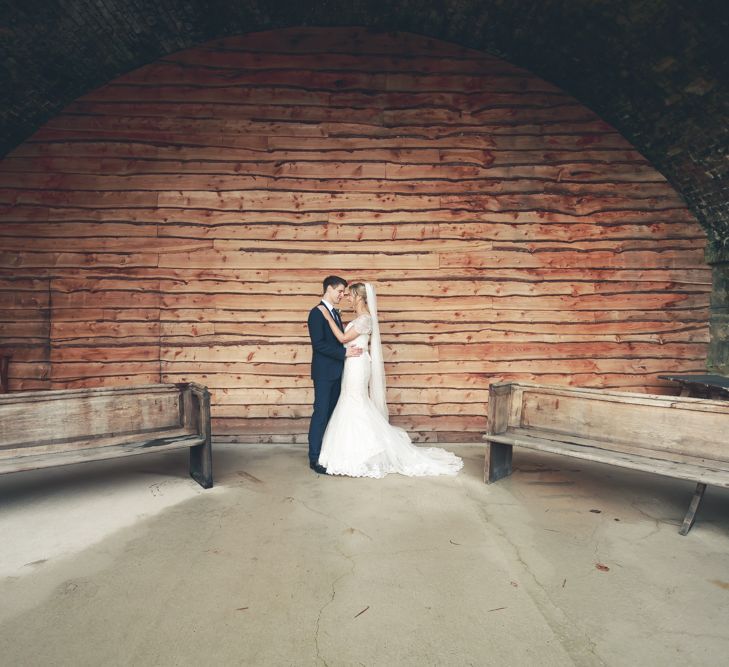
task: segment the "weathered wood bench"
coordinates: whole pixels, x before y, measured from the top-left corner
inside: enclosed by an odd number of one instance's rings
[[[186,448],[190,449],[190,476],[204,488],[213,487],[210,418],[210,395],[205,387],[192,383],[180,383],[108,388],[19,392],[0,395],[0,474]]]
[[[560,454],[697,482],[697,486],[679,533],[685,536],[690,529],[707,485],[729,487],[729,403],[724,401],[548,386],[526,383],[495,383],[490,386],[488,431],[486,435],[485,481],[491,484],[512,472],[512,450],[514,446]]]

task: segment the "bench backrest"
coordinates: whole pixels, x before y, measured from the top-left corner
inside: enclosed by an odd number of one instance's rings
[[[136,434],[161,432],[185,427],[185,385],[157,384],[109,388],[20,392],[0,395],[0,454],[21,448],[43,449],[50,451],[64,442],[79,441],[79,446],[95,447],[116,444],[121,440],[134,438]]]
[[[490,386],[490,432],[498,433],[510,430],[529,431],[570,436],[587,444],[594,442],[612,443],[616,449],[649,452],[660,452],[678,460],[696,458],[729,462],[729,402],[681,397],[538,385],[529,383],[499,383]]]

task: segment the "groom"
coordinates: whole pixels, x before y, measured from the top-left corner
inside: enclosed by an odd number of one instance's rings
[[[310,312],[307,323],[312,347],[311,375],[314,385],[314,405],[308,434],[309,458],[310,468],[320,474],[326,474],[326,469],[318,463],[324,433],[339,397],[345,357],[362,355],[362,349],[358,347],[346,347],[338,341],[317,304]],[[323,280],[323,294],[319,305],[324,305],[330,312],[339,329],[343,331],[342,321],[337,306],[345,295],[347,281],[337,276],[329,276]]]

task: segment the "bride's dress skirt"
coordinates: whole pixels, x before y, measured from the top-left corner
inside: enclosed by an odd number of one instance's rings
[[[368,387],[370,372],[370,356],[365,352],[361,357],[348,357],[345,362],[340,397],[325,432],[319,462],[330,474],[357,477],[383,477],[389,473],[397,473],[408,476],[454,475],[463,467],[463,461],[452,453],[439,448],[415,446],[405,430],[391,425],[369,398]],[[367,339],[362,335],[354,343],[366,350]]]

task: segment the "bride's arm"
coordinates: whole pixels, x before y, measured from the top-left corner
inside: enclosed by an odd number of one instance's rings
[[[329,325],[333,333],[339,342],[345,344],[353,340],[359,336],[359,334],[353,326],[349,331],[342,333],[328,310],[325,306],[321,305],[317,308],[321,311]]]

